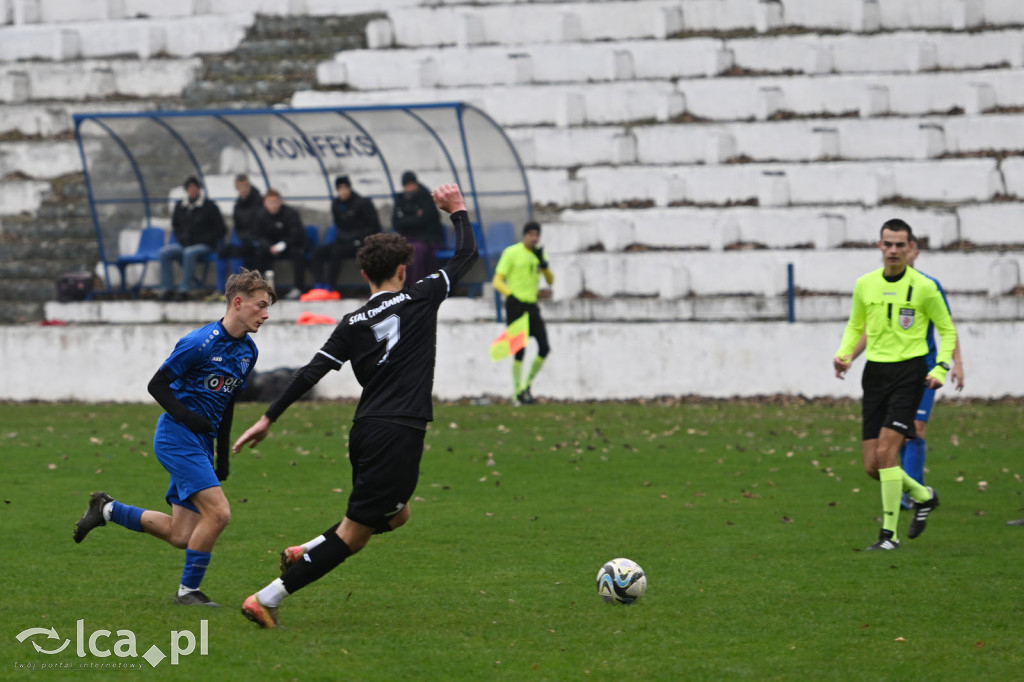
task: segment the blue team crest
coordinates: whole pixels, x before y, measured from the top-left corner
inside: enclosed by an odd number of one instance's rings
[[[913,326],[915,319],[915,310],[912,308],[901,308],[899,312],[899,323],[902,329],[908,330]]]
[[[251,358],[247,357],[243,357],[240,361],[242,368],[242,372],[248,372],[251,362]]]

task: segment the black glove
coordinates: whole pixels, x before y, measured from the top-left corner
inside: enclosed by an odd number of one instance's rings
[[[162,371],[158,370],[154,375],[148,386],[148,390],[158,403],[165,411],[192,431],[198,434],[208,433],[212,431],[212,425],[207,418],[191,410],[177,399],[171,387],[171,379]]]
[[[186,411],[173,415],[195,433],[200,434],[208,433],[213,431],[212,425],[207,418],[193,411],[186,408]]]
[[[537,246],[533,251],[534,255],[538,258],[539,262],[539,267],[543,270],[548,268],[548,263],[542,246]]]
[[[215,468],[215,472],[219,481],[224,481],[228,478],[230,470],[230,452],[229,448],[225,447],[222,450],[218,443]]]
[[[215,472],[219,481],[225,481],[228,477],[230,469],[230,435],[233,418],[235,401],[235,397],[233,397],[224,411],[216,438],[216,451]]]

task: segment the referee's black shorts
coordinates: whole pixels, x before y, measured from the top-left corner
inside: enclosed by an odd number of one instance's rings
[[[878,438],[882,428],[886,427],[899,432],[909,438],[915,437],[914,420],[924,391],[928,368],[925,356],[904,361],[889,363],[867,361],[862,377],[863,398],[862,403],[862,438],[867,440]]]
[[[551,350],[546,333],[546,328],[537,303],[525,303],[512,296],[507,296],[505,305],[506,325],[516,321],[525,313],[529,315],[529,329],[530,335],[538,341],[538,355],[545,358]],[[517,360],[522,360],[525,355],[525,349],[521,349],[515,356]]]
[[[359,523],[380,530],[388,530],[391,519],[410,501],[417,484],[426,431],[383,419],[366,418],[355,421],[350,433],[349,454],[352,470],[352,491],[345,516]]]

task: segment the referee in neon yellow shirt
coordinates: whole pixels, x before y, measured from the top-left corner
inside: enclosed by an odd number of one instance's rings
[[[549,267],[543,248],[539,245],[541,229],[537,222],[531,221],[524,226],[522,241],[506,248],[499,259],[492,282],[495,289],[506,297],[505,306],[506,320],[509,324],[517,320],[525,313],[529,315],[529,334],[538,341],[538,353],[532,362],[527,378],[523,381],[523,364],[525,356],[525,347],[515,354],[513,365],[514,397],[520,404],[530,404],[536,402],[530,391],[531,383],[541,368],[550,350],[545,327],[537,302],[540,277],[541,273],[549,285],[553,284],[554,276]]]
[[[925,388],[937,389],[943,385],[956,342],[956,331],[947,306],[935,282],[907,265],[915,240],[911,227],[901,219],[892,219],[882,225],[879,244],[885,266],[860,277],[854,287],[852,309],[841,343],[833,361],[836,377],[843,379],[850,366],[854,350],[863,333],[867,336],[866,363],[862,377],[862,427],[864,468],[869,475],[880,481],[884,523],[878,541],[867,550],[894,550],[900,547],[898,528],[901,495],[905,491],[914,501],[914,516],[906,534],[913,540],[924,531],[929,514],[940,504],[935,490],[913,480],[900,466],[899,449],[905,438],[913,438],[915,414]],[[933,323],[941,338],[935,366],[929,373],[926,357],[928,350],[927,337],[929,322]]]

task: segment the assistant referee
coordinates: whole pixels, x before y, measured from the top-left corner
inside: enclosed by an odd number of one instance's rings
[[[884,267],[859,277],[854,288],[851,313],[839,348],[833,360],[836,376],[842,380],[850,366],[853,352],[862,335],[867,333],[866,364],[862,377],[862,418],[863,458],[865,471],[881,483],[883,524],[878,541],[867,550],[893,550],[899,548],[898,527],[901,495],[905,491],[914,501],[914,516],[907,533],[912,540],[923,532],[929,515],[940,503],[934,490],[913,480],[900,466],[899,449],[905,438],[914,438],[914,417],[925,387],[937,389],[943,385],[956,342],[956,331],[943,297],[934,281],[908,266],[915,240],[911,227],[904,220],[892,219],[883,224],[878,245],[883,255]],[[929,371],[927,362],[929,321],[942,337],[935,366]]]
[[[523,380],[523,367],[525,356],[525,348],[520,349],[515,355],[513,362],[514,399],[521,404],[535,403],[530,387],[550,351],[545,325],[538,306],[539,277],[542,273],[549,285],[553,284],[554,278],[543,249],[539,244],[541,232],[540,224],[531,220],[524,226],[522,241],[506,248],[498,261],[492,283],[495,289],[506,297],[505,308],[507,325],[513,323],[526,313],[529,317],[529,334],[538,341],[538,353],[532,363],[527,378]]]

